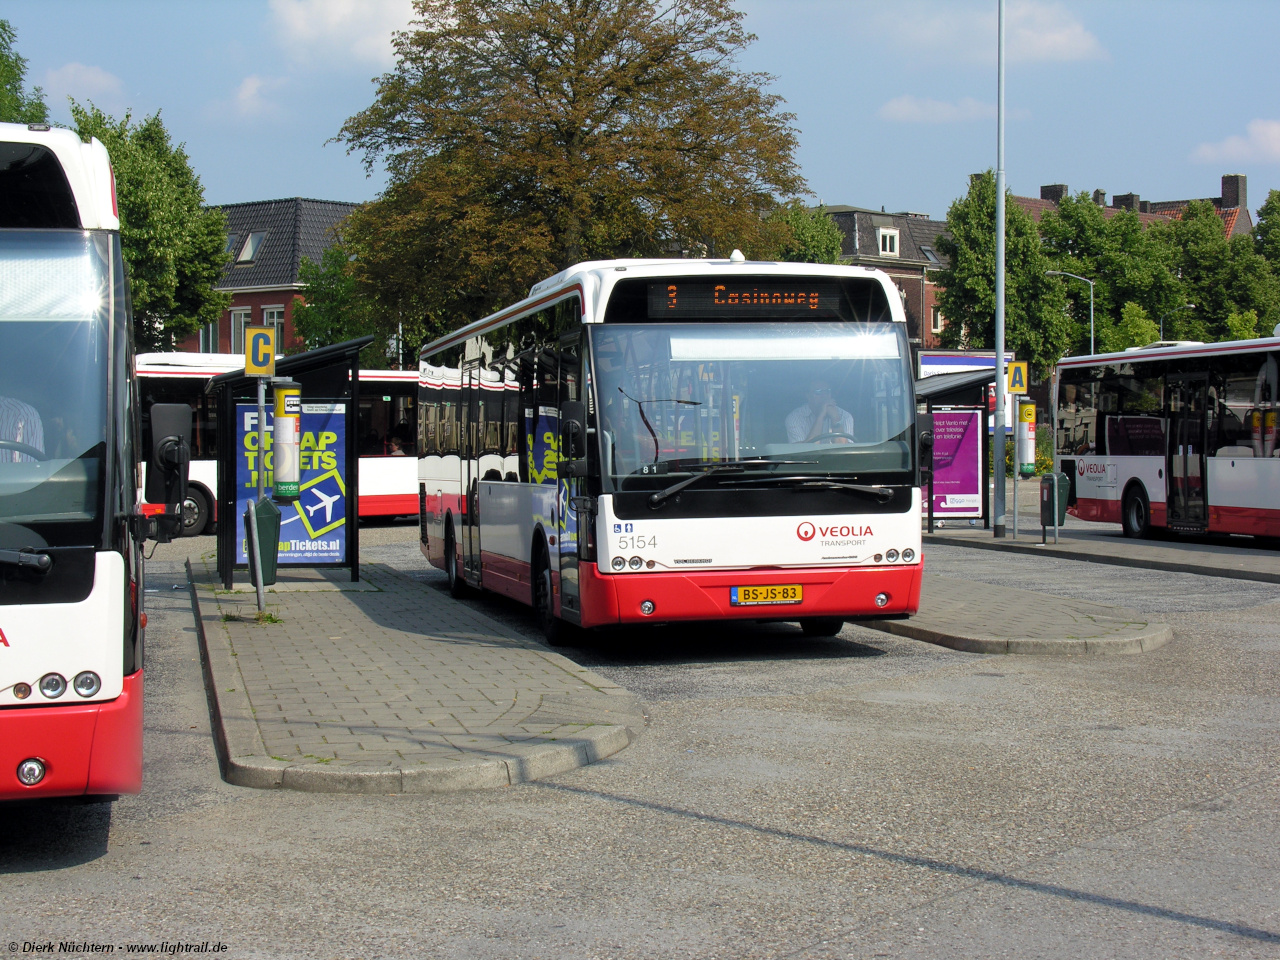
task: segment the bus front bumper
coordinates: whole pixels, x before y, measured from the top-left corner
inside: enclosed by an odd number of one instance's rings
[[[913,615],[919,609],[923,564],[846,568],[798,568],[680,573],[602,574],[594,563],[583,563],[580,568],[583,618],[582,627],[618,624],[710,620],[792,620],[839,617],[843,619]],[[730,600],[732,587],[773,585],[796,584],[803,586],[803,601],[795,604],[733,605]],[[653,603],[653,612],[646,615],[640,607],[647,601]],[[875,598],[882,593],[888,598],[879,606]]]
[[[0,801],[86,795],[109,795],[140,792],[142,779],[142,738],[143,672],[124,677],[122,695],[111,701],[50,706],[6,708],[0,712]],[[47,770],[41,782],[29,787],[18,780],[18,767],[29,759],[39,759]]]

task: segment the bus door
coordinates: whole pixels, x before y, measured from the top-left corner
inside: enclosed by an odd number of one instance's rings
[[[479,583],[481,567],[480,546],[480,529],[478,519],[478,492],[479,456],[483,441],[481,418],[482,402],[480,378],[481,360],[466,360],[462,369],[460,407],[462,421],[460,435],[461,506],[462,516],[458,525],[458,536],[462,551],[464,570],[469,580]]]
[[[1166,458],[1167,518],[1169,528],[1187,532],[1203,532],[1207,526],[1207,492],[1205,487],[1206,403],[1208,382],[1206,373],[1170,375],[1167,382],[1168,410],[1168,442]]]
[[[581,603],[579,579],[579,538],[584,524],[592,521],[590,516],[580,516],[574,502],[581,503],[585,490],[584,478],[565,476],[563,470],[557,470],[557,538],[559,546],[560,581],[562,618],[576,623],[581,617]],[[581,350],[581,334],[575,334],[560,340],[558,408],[568,401],[583,401]],[[567,459],[571,452],[563,449],[559,451],[559,459]],[[559,417],[557,422],[564,423],[563,417]],[[587,442],[584,435],[579,442]]]

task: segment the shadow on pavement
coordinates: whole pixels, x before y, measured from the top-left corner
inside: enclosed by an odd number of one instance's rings
[[[6,803],[0,823],[0,874],[30,873],[68,868],[97,860],[107,853],[113,804],[109,802],[94,802],[76,798]]]

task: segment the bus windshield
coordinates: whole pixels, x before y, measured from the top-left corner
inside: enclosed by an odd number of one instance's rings
[[[88,232],[0,230],[0,547],[43,546],[47,543],[95,540],[102,501],[101,487],[108,426],[109,274],[108,237]]]
[[[731,463],[754,478],[811,476],[877,483],[911,483],[914,466],[910,442],[914,411],[906,335],[902,323],[832,321],[784,324],[757,322],[607,324],[590,330],[603,474],[612,490],[648,489],[665,474],[697,471]]]

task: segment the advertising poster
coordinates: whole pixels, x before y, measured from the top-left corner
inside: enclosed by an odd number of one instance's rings
[[[934,431],[934,449],[933,512],[936,517],[978,518],[982,516],[982,451],[983,411],[970,409],[937,410],[933,413]]]
[[[278,565],[306,565],[348,562],[345,525],[347,513],[345,403],[305,403],[301,403],[299,500],[279,505],[282,513]],[[248,563],[243,517],[249,501],[256,499],[258,471],[263,465],[258,449],[257,404],[236,404],[236,479],[237,487],[235,521],[237,525],[236,564]],[[266,414],[265,494],[272,496],[272,457],[273,413],[269,404]]]

